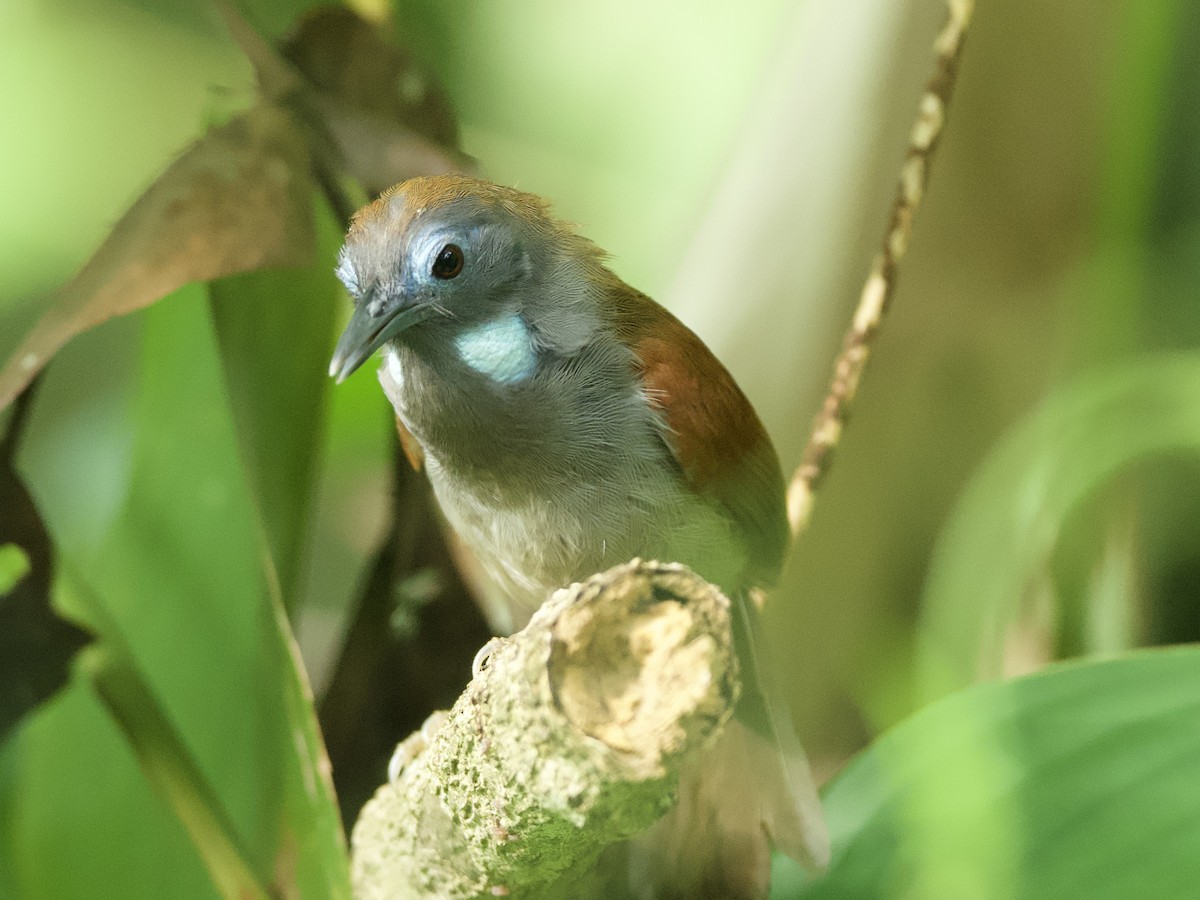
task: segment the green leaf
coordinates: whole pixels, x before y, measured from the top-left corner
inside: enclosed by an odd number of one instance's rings
[[[853,761],[824,793],[834,847],[833,861],[825,875],[811,879],[786,861],[779,864],[774,896],[782,898],[920,898],[924,900],[1036,900],[1081,896],[1094,900],[1189,896],[1200,882],[1200,818],[1196,816],[1195,787],[1200,781],[1200,647],[1177,647],[1136,653],[1121,659],[1063,665],[1023,678],[975,686],[927,707],[885,735]]]
[[[28,556],[22,548],[12,543],[0,544],[0,596],[9,593],[17,583],[23,579],[30,571],[30,564]]]
[[[191,286],[143,313],[140,370],[127,404],[133,433],[125,500],[98,549],[72,537],[71,510],[59,505],[70,493],[43,488],[65,473],[24,462],[63,560],[87,587],[58,596],[71,611],[97,629],[104,655],[87,668],[157,787],[190,829],[221,887],[247,883],[238,859],[269,894],[308,897],[349,897],[344,841],[309,698],[267,566],[261,528],[241,461],[204,286]],[[176,871],[194,868],[194,860],[180,859],[178,835],[163,827],[136,784],[105,798],[114,808],[97,810],[89,791],[64,792],[53,772],[33,766],[31,749],[16,768],[20,783],[13,822],[39,821],[40,829],[22,838],[17,861],[32,897],[93,897],[98,883],[109,897],[182,896],[147,885],[178,883]],[[49,711],[54,729],[36,729],[25,748],[52,749],[61,767],[93,771],[91,742],[100,730],[93,712],[76,706]],[[89,855],[77,861],[70,823],[107,817],[133,823],[124,832],[93,826]],[[104,770],[118,784],[136,774],[127,748],[123,759]],[[139,839],[137,867],[118,866],[130,854],[129,833]],[[93,594],[103,614],[78,597]],[[117,753],[106,735],[97,741]],[[160,838],[145,824],[159,822]],[[66,477],[88,478],[87,469]]]
[[[51,900],[94,897],[97,893],[130,898],[178,897],[201,898],[218,896],[178,819],[149,786],[124,738],[77,667],[70,685],[35,712],[0,752],[0,896],[34,900]],[[94,559],[99,559],[126,504],[132,478],[133,412],[139,374],[143,316],[117,318],[71,342],[45,376],[18,457],[20,473],[33,496],[65,569],[60,566],[52,596],[57,607],[79,609],[80,604],[64,603],[71,571],[89,571]],[[106,366],[111,378],[96,378]]]
[[[1074,336],[1089,359],[1108,358],[1146,345],[1143,337],[1174,304],[1162,301],[1148,279],[1158,238],[1153,232],[1162,222],[1154,222],[1165,194],[1176,193],[1175,180],[1186,177],[1187,163],[1173,169],[1163,158],[1172,141],[1178,140],[1192,118],[1178,115],[1179,99],[1172,96],[1172,89],[1191,97],[1192,80],[1180,78],[1171,71],[1187,54],[1183,42],[1188,31],[1183,0],[1125,7],[1115,14],[1113,54],[1099,83],[1105,99],[1105,116],[1096,139],[1099,167],[1096,178],[1093,241],[1098,249],[1077,293],[1079,312]]]
[[[1045,567],[1065,520],[1077,505],[1127,466],[1152,454],[1200,450],[1200,355],[1171,355],[1122,364],[1080,379],[1054,393],[989,456],[960,499],[935,548],[923,599],[921,633],[926,696],[934,696],[999,672],[1004,636],[1017,615],[1020,600],[1031,578]]]
[[[150,787],[139,770],[128,745],[84,678],[77,676],[68,687],[26,720],[13,739],[0,749],[0,896],[32,900],[72,900],[104,896],[146,900],[168,897],[202,900],[219,897],[178,819]]]
[[[252,869],[249,852],[240,843],[239,833],[188,748],[149,687],[115,622],[109,619],[102,605],[94,600],[86,605],[104,637],[101,646],[93,647],[81,659],[101,699],[130,742],[145,775],[153,788],[167,801],[188,832],[223,898],[267,898],[268,890]]]
[[[344,294],[329,264],[317,270],[266,270],[222,279],[209,286],[213,315],[240,444],[284,597],[293,600],[311,503],[316,458],[323,427],[335,315]],[[318,259],[328,261],[335,257],[343,234],[323,204],[317,204]]]

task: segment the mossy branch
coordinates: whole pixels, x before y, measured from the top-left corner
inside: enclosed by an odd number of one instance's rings
[[[728,598],[682,566],[634,561],[557,592],[519,634],[491,641],[477,657],[473,679],[450,712],[433,717],[427,727],[400,746],[392,778],[367,805],[352,833],[354,891],[359,898],[580,897],[602,851],[646,829],[672,805],[680,764],[717,735],[731,715],[739,691]]]

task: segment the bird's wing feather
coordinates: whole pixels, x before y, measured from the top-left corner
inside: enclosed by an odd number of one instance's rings
[[[671,313],[647,297],[626,287],[619,295],[616,326],[621,337],[635,351],[648,400],[660,411],[667,428],[664,438],[691,489],[715,501],[733,521],[736,532],[745,542],[749,558],[746,588],[774,584],[781,566],[788,541],[783,478],[776,453],[764,428],[743,392],[705,344]]]
[[[726,370],[694,333],[654,302],[630,291],[622,305],[618,330],[637,355],[646,395],[658,408],[666,426],[664,437],[688,485],[724,509],[747,548],[749,563],[744,586],[728,586],[735,609],[733,630],[742,672],[742,694],[735,717],[716,744],[681,774],[679,805],[634,847],[637,869],[673,896],[757,897],[764,894],[769,880],[771,845],[815,869],[828,864],[829,842],[814,781],[776,682],[765,669],[764,653],[749,589],[775,582],[789,541],[782,473],[774,449],[752,406]]]

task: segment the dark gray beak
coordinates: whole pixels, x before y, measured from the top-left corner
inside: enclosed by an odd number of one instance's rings
[[[331,361],[329,373],[339,384],[362,365],[377,350],[402,331],[429,317],[432,312],[431,306],[421,303],[389,307],[375,302],[373,291],[362,297],[356,306],[351,319],[338,342]]]

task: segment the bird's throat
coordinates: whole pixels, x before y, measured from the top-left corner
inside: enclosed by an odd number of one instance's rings
[[[513,385],[523,382],[533,375],[537,367],[537,353],[529,327],[519,314],[513,313],[469,327],[456,336],[454,340],[456,350],[461,361],[472,370],[501,385]]]

